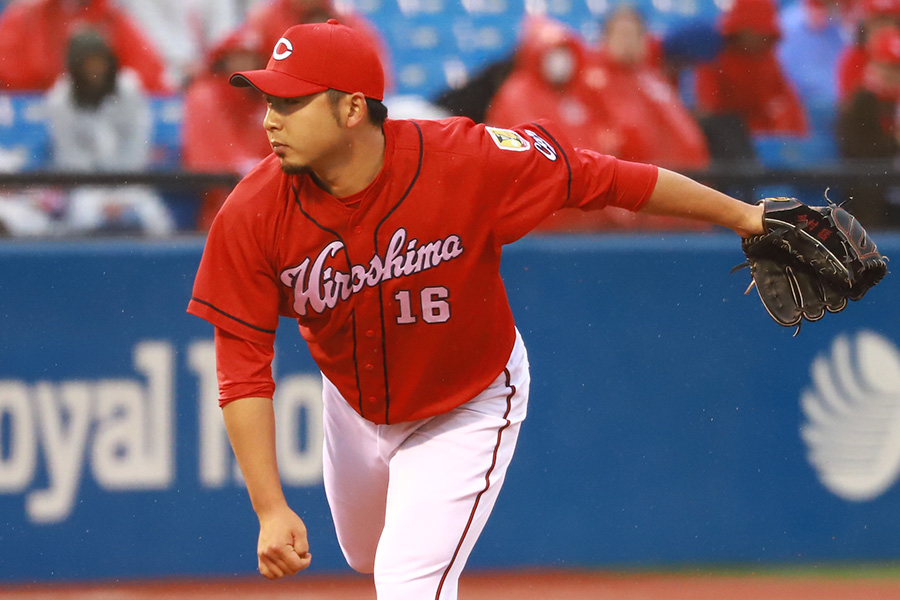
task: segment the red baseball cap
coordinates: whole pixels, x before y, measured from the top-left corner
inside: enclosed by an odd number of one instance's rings
[[[362,32],[338,23],[334,18],[324,23],[313,23],[294,26],[288,29],[278,41],[265,69],[234,73],[230,78],[230,83],[237,87],[253,87],[268,95],[283,98],[300,97],[332,89],[350,93],[359,92],[372,99],[384,100],[384,72],[376,48]]]

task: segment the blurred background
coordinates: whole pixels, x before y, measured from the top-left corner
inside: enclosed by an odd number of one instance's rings
[[[292,24],[335,18],[372,36],[387,67],[391,118],[465,117],[503,127],[546,117],[559,123],[576,145],[681,171],[750,203],[768,195],[792,195],[814,204],[846,201],[888,257],[898,255],[900,215],[900,0],[157,0],[13,0],[0,5],[0,586],[245,576],[254,574],[256,523],[227,441],[218,407],[211,327],[184,313],[207,229],[234,183],[270,151],[262,126],[264,105],[257,95],[227,85],[230,72],[263,67],[278,37]],[[564,569],[665,569],[692,565],[819,568],[824,565],[890,563],[900,558],[897,478],[900,473],[900,289],[892,276],[847,310],[805,327],[797,338],[771,322],[756,298],[742,295],[750,275],[728,271],[744,258],[732,234],[690,223],[608,210],[596,214],[558,212],[505,252],[503,274],[520,329],[531,349],[533,386],[530,413],[499,504],[469,562],[473,570]],[[284,322],[278,337],[279,462],[289,499],[308,525],[314,558],[311,573],[349,574],[336,543],[321,485],[320,378],[292,322]]]
[[[457,114],[503,127],[546,117],[558,122],[578,146],[680,170],[751,202],[762,195],[795,195],[809,202],[821,201],[826,188],[835,202],[855,197],[850,207],[869,229],[898,226],[897,109],[900,92],[900,3],[896,0],[354,0],[19,0],[4,3],[0,18],[0,230],[9,237],[75,236],[122,233],[160,236],[205,230],[232,184],[270,150],[260,124],[264,108],[253,91],[232,89],[226,79],[235,70],[263,67],[279,35],[290,25],[335,17],[366,32],[379,48],[388,74],[388,107],[393,118],[436,118]],[[540,227],[551,232],[692,229],[687,223],[607,211],[590,215],[555,215]]]

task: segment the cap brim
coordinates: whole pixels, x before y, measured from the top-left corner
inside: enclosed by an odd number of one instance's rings
[[[236,87],[252,87],[267,95],[284,98],[300,97],[324,91],[329,87],[302,80],[281,72],[269,70],[254,70],[235,73],[229,79],[230,84]]]

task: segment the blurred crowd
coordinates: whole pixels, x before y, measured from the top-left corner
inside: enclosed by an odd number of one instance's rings
[[[519,41],[511,54],[433,98],[390,97],[386,101],[393,117],[431,118],[458,114],[501,127],[542,118],[552,119],[563,127],[575,145],[622,158],[690,172],[758,160],[756,141],[766,136],[819,137],[832,142],[840,158],[891,160],[900,155],[900,0],[732,0],[714,21],[684,22],[663,32],[649,31],[646,15],[629,2],[612,2],[600,25],[598,39],[589,43],[580,32],[545,15],[526,13],[518,25]],[[150,98],[173,93],[184,99],[179,165],[186,171],[245,173],[271,151],[262,124],[265,107],[257,93],[228,85],[228,76],[235,71],[264,67],[279,36],[291,25],[335,18],[366,33],[381,51],[391,92],[395,81],[389,44],[371,22],[351,9],[353,3],[313,0],[11,0],[0,5],[0,94],[34,93],[44,95],[53,169],[68,172],[132,172],[150,168],[153,125]],[[81,186],[73,190],[5,190],[0,198],[0,231],[11,235],[140,233],[165,236],[180,228],[164,196],[148,186],[124,185],[115,187]],[[607,209],[601,213],[554,214],[540,229],[558,231],[695,228],[695,224]],[[882,188],[869,190],[866,207],[853,207],[874,225],[900,225],[900,194]],[[212,188],[201,197],[189,228],[205,231],[228,192]]]

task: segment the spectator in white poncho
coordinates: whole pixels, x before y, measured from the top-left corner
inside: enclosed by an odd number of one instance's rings
[[[73,35],[68,46],[68,68],[48,93],[46,100],[51,133],[53,164],[57,170],[76,172],[132,172],[146,169],[150,165],[151,155],[152,114],[148,98],[136,73],[128,69],[120,69],[115,56],[106,40],[94,30],[83,30]],[[173,219],[160,197],[152,190],[139,186],[119,186],[115,187],[83,187],[72,191],[65,217],[67,227],[78,233],[119,232],[142,232],[159,235],[171,232],[174,227]]]

